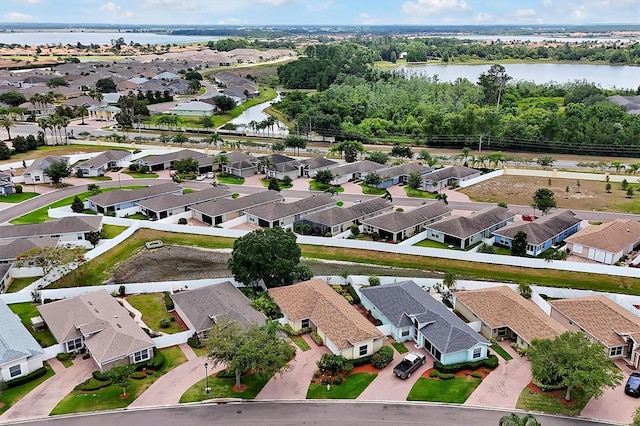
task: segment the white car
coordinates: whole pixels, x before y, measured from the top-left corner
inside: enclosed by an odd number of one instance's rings
[[[197,181],[203,181],[206,177],[203,173],[202,175],[198,175],[196,178]]]
[[[206,174],[206,178],[209,179],[214,179],[215,175],[214,172],[209,172]]]

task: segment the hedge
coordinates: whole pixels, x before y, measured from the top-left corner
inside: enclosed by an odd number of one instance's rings
[[[86,391],[94,391],[108,386],[113,383],[110,381],[103,381],[97,380],[93,377],[86,380],[75,387],[75,390]]]
[[[377,352],[373,354],[372,358],[371,363],[374,367],[380,369],[384,368],[393,361],[394,352],[392,348],[388,346],[382,346]]]
[[[140,371],[146,368],[152,370],[159,370],[164,364],[166,360],[165,355],[161,352],[154,348],[154,357],[146,361],[135,364],[135,371]]]
[[[174,303],[171,297],[169,292],[164,292],[164,299],[166,308],[169,312],[174,310]]]
[[[361,301],[356,292],[354,288],[350,285],[348,285],[347,288],[347,290],[353,299],[354,303],[355,304],[360,304]]]
[[[147,376],[146,374],[138,371],[134,371],[130,376],[130,378],[137,380],[140,380],[146,378]]]
[[[108,381],[109,379],[107,375],[107,373],[103,373],[97,370],[92,373],[92,377],[97,380],[100,381]]]
[[[60,361],[65,361],[70,360],[73,358],[72,354],[68,353],[60,353],[56,355],[56,358]]]
[[[26,375],[4,382],[4,387],[7,389],[19,386],[32,381],[46,375],[47,371],[47,367],[44,366]]]
[[[473,369],[481,367],[485,367],[491,369],[495,368],[498,364],[498,360],[495,355],[491,354],[488,358],[481,360],[476,361],[444,365],[438,361],[434,361],[434,368],[435,368],[442,373],[454,373],[466,369]]]
[[[361,358],[355,359],[348,361],[355,367],[362,366],[371,363],[371,358],[372,360],[373,355],[369,355]]]

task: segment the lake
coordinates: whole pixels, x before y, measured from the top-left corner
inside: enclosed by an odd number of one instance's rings
[[[475,34],[473,35],[446,35],[441,37],[446,38],[454,38],[466,40],[484,41],[521,42],[527,41],[536,42],[553,41],[563,43],[603,42],[629,42],[633,39],[625,38],[593,37],[569,37],[555,36],[551,35],[547,36],[519,35],[483,35]],[[437,37],[437,35],[432,35],[433,37]]]
[[[563,64],[541,63],[527,63],[525,64],[503,64],[507,73],[516,81],[520,80],[531,81],[540,84],[551,82],[563,83],[578,80],[586,80],[594,83],[604,88],[611,88],[636,89],[640,84],[640,67],[624,65],[617,66],[607,65],[561,63]],[[490,69],[491,65],[450,65],[433,63],[435,64],[403,65],[395,69],[401,69],[413,75],[437,76],[440,81],[454,81],[458,78],[465,78],[476,84],[480,74]]]
[[[82,31],[78,30],[73,32],[18,32],[12,33],[4,32],[0,32],[0,43],[9,44],[34,45],[59,44],[68,45],[66,44],[76,45],[78,41],[84,45],[93,44],[103,45],[112,43],[110,42],[121,37],[129,44],[132,40],[134,43],[147,44],[199,43],[206,43],[211,40],[219,40],[223,37],[206,36],[174,35],[149,33],[143,32],[139,33],[127,32],[102,32]]]
[[[280,93],[277,97],[272,100],[254,106],[247,109],[240,115],[232,120],[231,123],[243,128],[247,128],[249,123],[253,121],[260,122],[269,116],[262,111],[274,103],[281,101]],[[274,129],[275,134],[285,136],[289,133],[284,125],[280,121],[276,121],[276,125]],[[260,132],[256,133],[260,135]]]

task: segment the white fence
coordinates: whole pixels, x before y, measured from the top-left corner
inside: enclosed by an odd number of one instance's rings
[[[409,238],[398,243],[398,245],[402,245],[411,246],[427,238],[428,234],[428,231],[423,231],[417,234],[416,234]]]
[[[184,212],[166,217],[167,218],[160,219],[156,222],[170,224],[177,224],[179,220],[179,219],[183,218],[188,220],[188,219],[192,217],[192,212],[190,211],[186,211],[188,212]]]
[[[531,300],[541,309],[548,315],[550,316],[551,314],[551,305],[537,293],[534,291],[531,296]]]
[[[228,229],[242,224],[247,223],[248,217],[247,215],[242,215],[238,217],[224,222],[219,225],[221,228]]]
[[[502,176],[505,172],[502,168],[489,173],[484,174],[478,177],[472,179],[459,181],[458,184],[461,188],[465,188],[487,180],[497,177]]]
[[[475,322],[470,322],[466,324],[473,330],[477,332],[480,332],[481,330],[482,322],[480,321],[473,321]]]
[[[538,177],[568,179],[579,180],[600,181],[605,182],[608,175],[609,177],[609,182],[621,182],[625,179],[631,182],[636,180],[637,176],[609,174],[605,172],[601,173],[566,172],[555,170],[557,169],[549,170],[515,169],[510,168],[504,168],[504,175]]]
[[[377,326],[377,329],[386,336],[390,336],[392,333],[392,328],[391,324],[384,324],[386,325]]]
[[[152,338],[155,345],[159,350],[163,348],[181,344],[186,343],[189,338],[194,335],[194,330],[187,330],[182,332],[173,334],[169,334],[158,337]]]
[[[44,354],[43,352],[42,359],[44,360],[48,360],[56,357],[57,354],[65,352],[62,344],[54,344],[56,345],[49,346],[45,348],[43,348]]]
[[[10,270],[10,276],[13,278],[38,277],[42,277],[44,273],[42,267],[19,267],[13,266]]]

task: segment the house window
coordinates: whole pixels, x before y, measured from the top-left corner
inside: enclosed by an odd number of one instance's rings
[[[610,356],[612,357],[617,356],[621,356],[623,352],[623,346],[617,346],[619,347],[614,347],[610,348],[609,353]]]
[[[402,337],[406,337],[410,335],[410,330],[408,329],[403,329],[401,335]]]
[[[359,347],[359,356],[366,356],[368,352],[368,346],[366,345],[364,345]]]
[[[82,338],[78,338],[71,341],[67,342],[67,352],[69,352],[80,349],[83,347]]]
[[[310,319],[308,318],[301,320],[301,328],[309,328],[310,326]]]
[[[9,369],[10,375],[11,378],[18,376],[22,374],[21,367],[22,366],[18,364],[18,365],[11,366]]]
[[[497,336],[500,337],[505,337],[507,333],[507,329],[504,327],[503,328],[499,328],[497,331]]]
[[[144,350],[134,353],[134,362],[140,362],[146,360],[150,358],[149,351],[148,349],[144,349]]]
[[[34,180],[35,182],[39,182],[41,180],[40,177],[41,176],[34,176]]]
[[[482,353],[482,352],[481,348],[475,348],[473,352],[473,359],[480,358]]]
[[[78,235],[77,233],[77,239],[79,240],[83,240],[83,234],[79,233]]]

